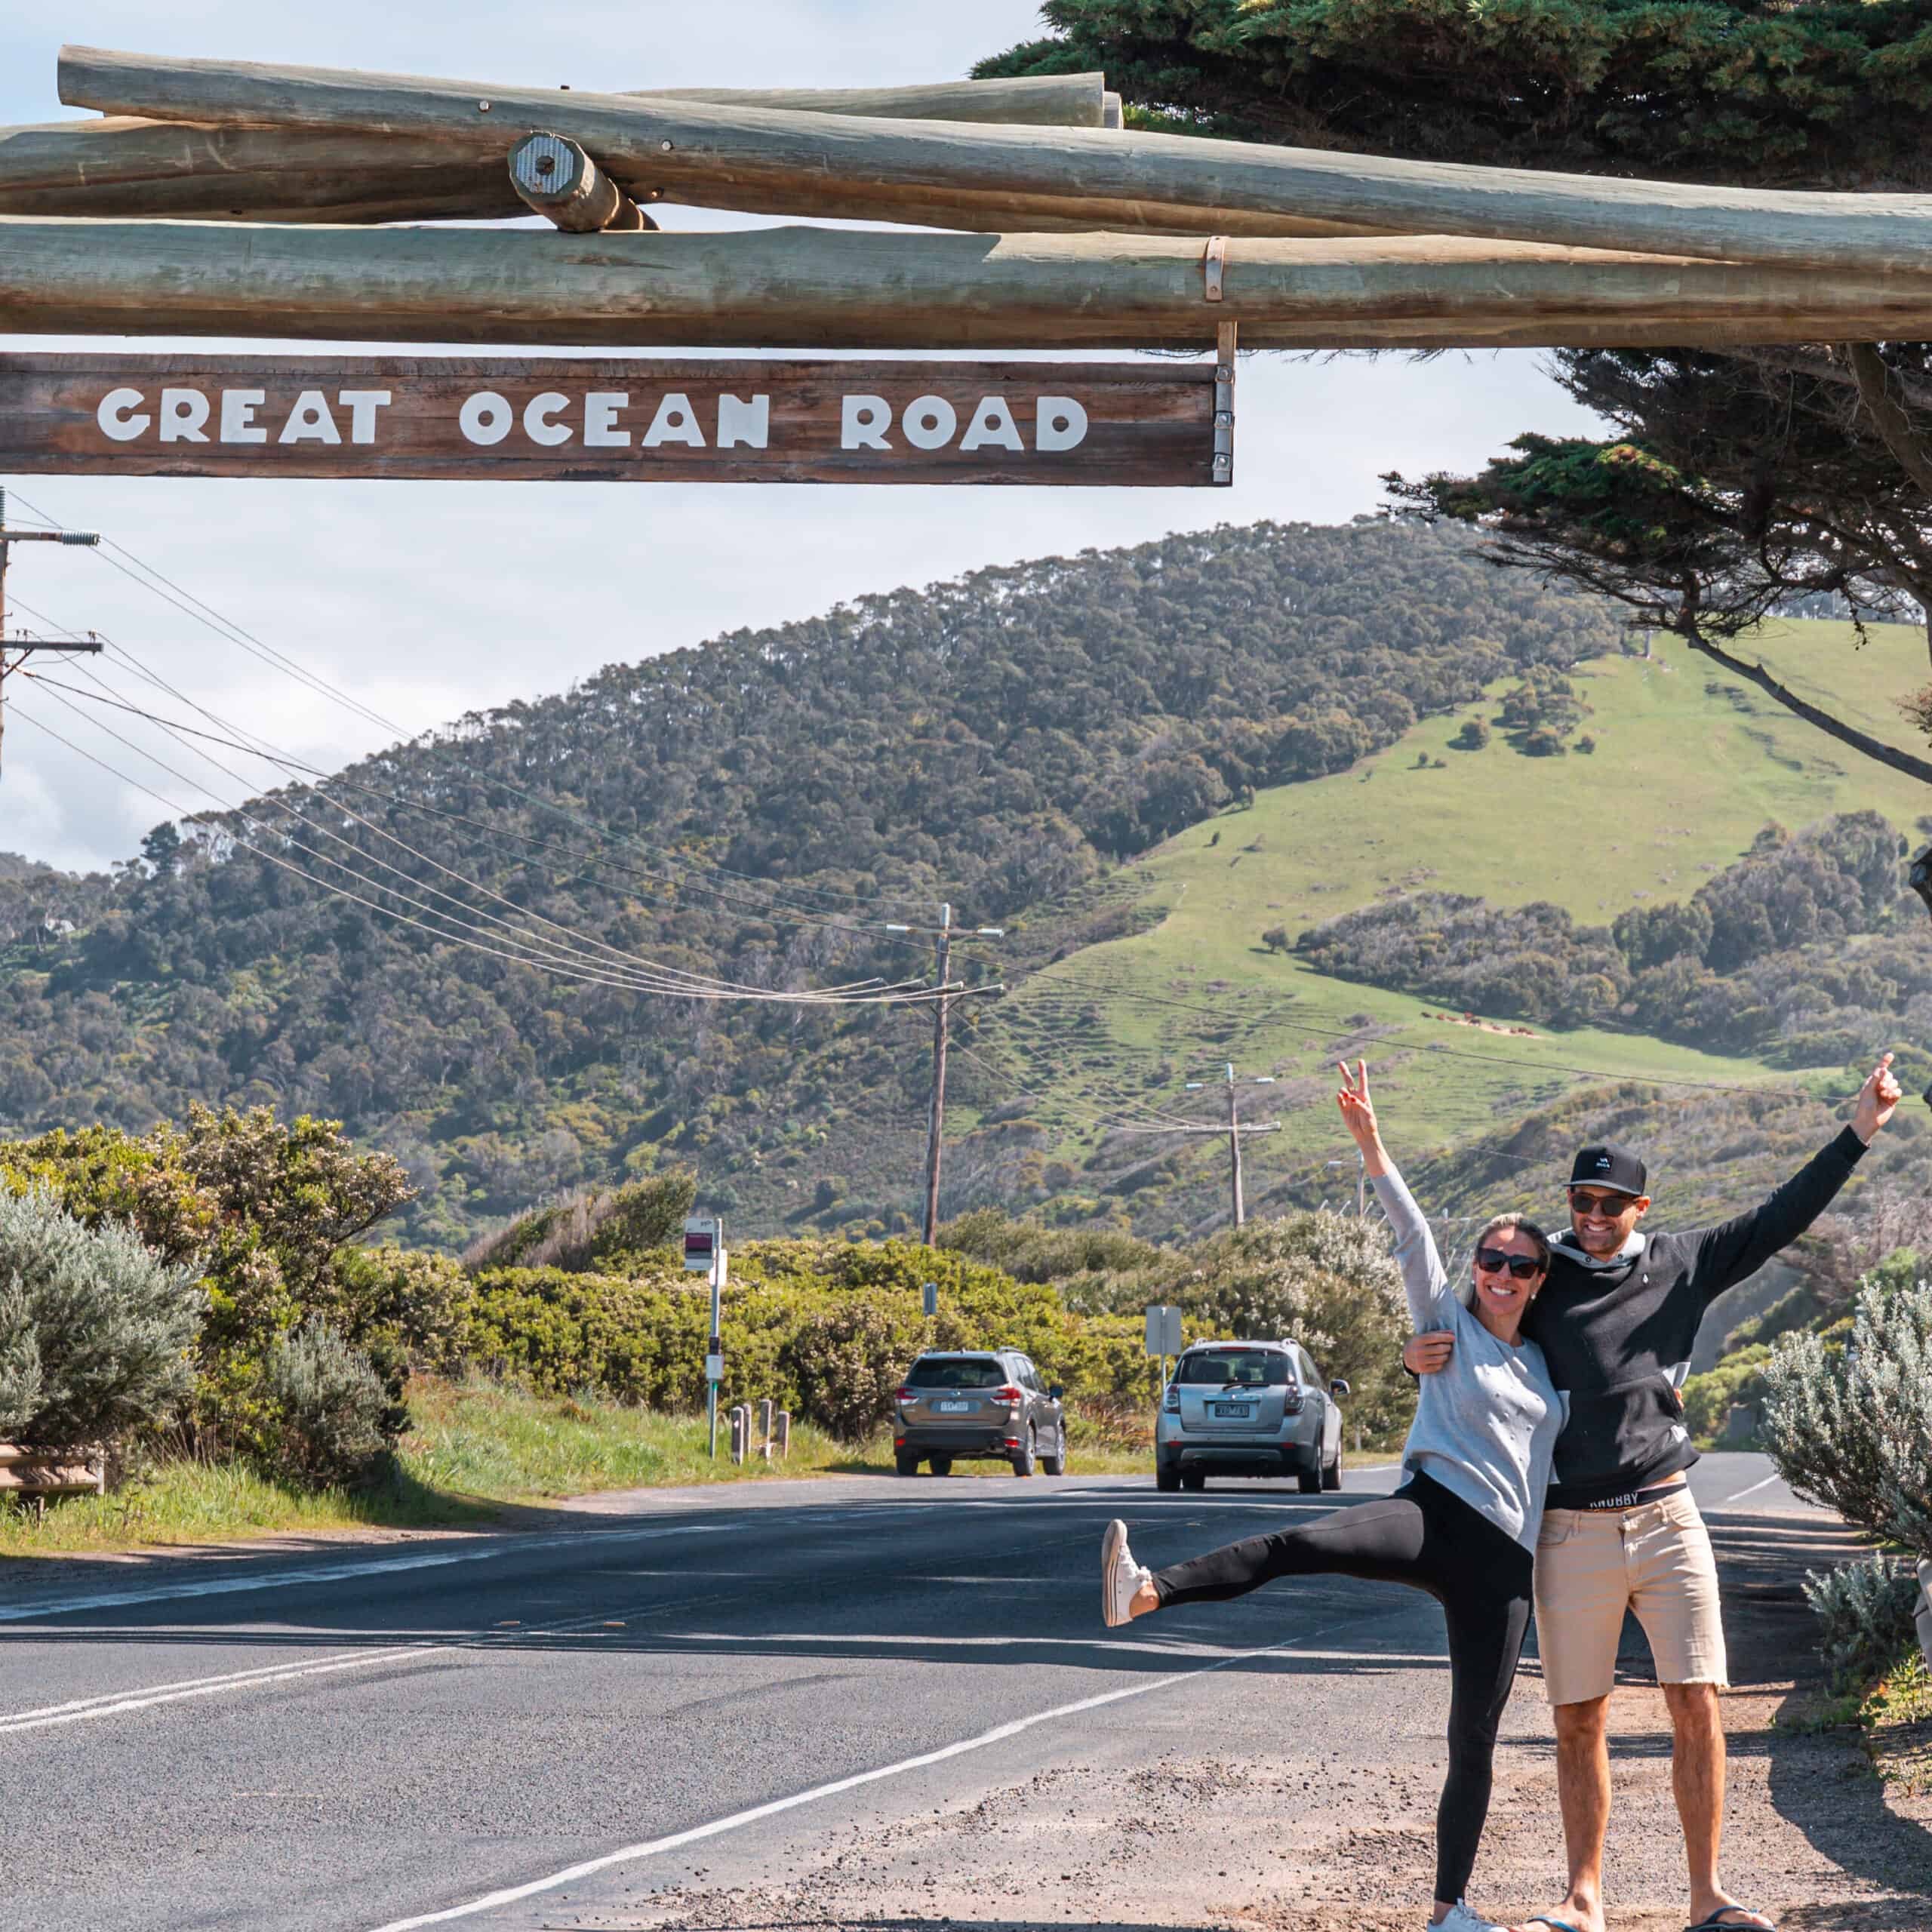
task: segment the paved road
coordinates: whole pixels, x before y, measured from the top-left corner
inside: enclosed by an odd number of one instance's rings
[[[564,1897],[612,1897],[752,1855],[802,1821],[903,1801],[930,1806],[974,1781],[1080,1751],[1096,1727],[1249,1722],[1260,1699],[1347,1757],[1436,1753],[1446,1691],[1439,1613],[1423,1598],[1338,1579],[1174,1615],[1129,1633],[1100,1627],[1095,1558],[1101,1524],[1124,1515],[1143,1556],[1157,1563],[1343,1503],[1257,1482],[1164,1497],[1145,1478],[842,1480],[621,1498],[543,1532],[272,1558],[198,1558],[48,1601],[0,1577],[0,1758],[16,1818],[73,1823],[10,1840],[0,1923],[41,1932],[365,1932],[428,1920],[500,1928],[544,1924]],[[1803,1512],[1760,1457],[1712,1455],[1694,1473],[1707,1511]],[[556,1873],[774,1805],[774,1813],[546,1888]],[[1351,1473],[1350,1493],[1383,1494],[1392,1472]],[[860,1784],[789,1806],[799,1795],[857,1778]]]

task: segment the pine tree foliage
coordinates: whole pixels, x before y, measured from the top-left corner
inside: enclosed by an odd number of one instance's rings
[[[1767,1394],[1762,1433],[1770,1455],[1792,1488],[1920,1558],[1932,1557],[1932,1281],[1893,1285],[1869,1281],[1858,1297],[1849,1341],[1831,1341],[1810,1330],[1780,1337],[1764,1373]]]
[[[125,1223],[108,1223],[91,1229],[66,1211],[45,1189],[15,1195],[0,1191],[0,1394],[10,1432],[29,1444],[63,1449],[114,1438],[133,1428],[173,1418],[193,1386],[192,1350],[207,1297],[191,1266],[163,1262]]]
[[[1932,165],[1915,131],[1932,98],[1932,5],[1915,0],[1048,0],[1041,14],[1054,32],[980,63],[975,74],[995,75],[1102,69],[1148,125],[1235,138],[1445,161],[1789,187],[1917,190],[1932,180]]]

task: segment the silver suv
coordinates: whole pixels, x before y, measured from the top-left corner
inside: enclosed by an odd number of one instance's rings
[[[1208,1472],[1239,1475],[1295,1475],[1304,1494],[1340,1488],[1343,1463],[1342,1414],[1338,1403],[1350,1392],[1346,1380],[1325,1382],[1307,1352],[1292,1340],[1198,1343],[1181,1354],[1164,1393],[1155,1432],[1155,1476],[1158,1490],[1201,1489]]]
[[[1067,1450],[1061,1387],[1046,1386],[1029,1358],[1016,1350],[925,1352],[914,1361],[894,1396],[894,1436],[896,1469],[900,1476],[915,1475],[921,1461],[928,1462],[934,1475],[946,1475],[955,1459],[994,1459],[1009,1461],[1017,1476],[1031,1476],[1037,1466],[1051,1476],[1063,1474]]]

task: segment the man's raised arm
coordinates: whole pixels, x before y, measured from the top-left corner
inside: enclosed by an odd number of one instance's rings
[[[1838,1136],[1758,1207],[1697,1235],[1693,1277],[1706,1304],[1752,1274],[1807,1229],[1838,1193],[1869,1143],[1889,1119],[1901,1096],[1901,1088],[1890,1070],[1893,1055],[1883,1055],[1860,1091],[1851,1121]]]

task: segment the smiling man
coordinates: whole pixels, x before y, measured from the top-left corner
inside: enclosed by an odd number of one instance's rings
[[[1634,1610],[1647,1635],[1674,1725],[1673,1785],[1687,1844],[1693,1932],[1768,1927],[1770,1921],[1730,1898],[1717,1878],[1726,1762],[1717,1694],[1728,1678],[1712,1544],[1684,1473],[1697,1459],[1678,1398],[1699,1326],[1709,1305],[1801,1234],[1834,1198],[1900,1097],[1887,1054],[1863,1083],[1849,1125],[1759,1206],[1717,1227],[1684,1234],[1647,1234],[1639,1226],[1651,1206],[1645,1163],[1630,1149],[1609,1143],[1585,1147],[1576,1155],[1568,1191],[1571,1229],[1552,1244],[1550,1273],[1523,1330],[1543,1349],[1555,1387],[1570,1396],[1535,1558],[1534,1598],[1538,1643],[1558,1741],[1558,1783],[1569,1866],[1569,1894],[1557,1911],[1528,1921],[1562,1932],[1604,1932],[1601,1869],[1611,1798],[1606,1723],[1624,1611]],[[1438,1371],[1449,1359],[1454,1338],[1441,1333],[1413,1337],[1403,1358],[1419,1374]]]

